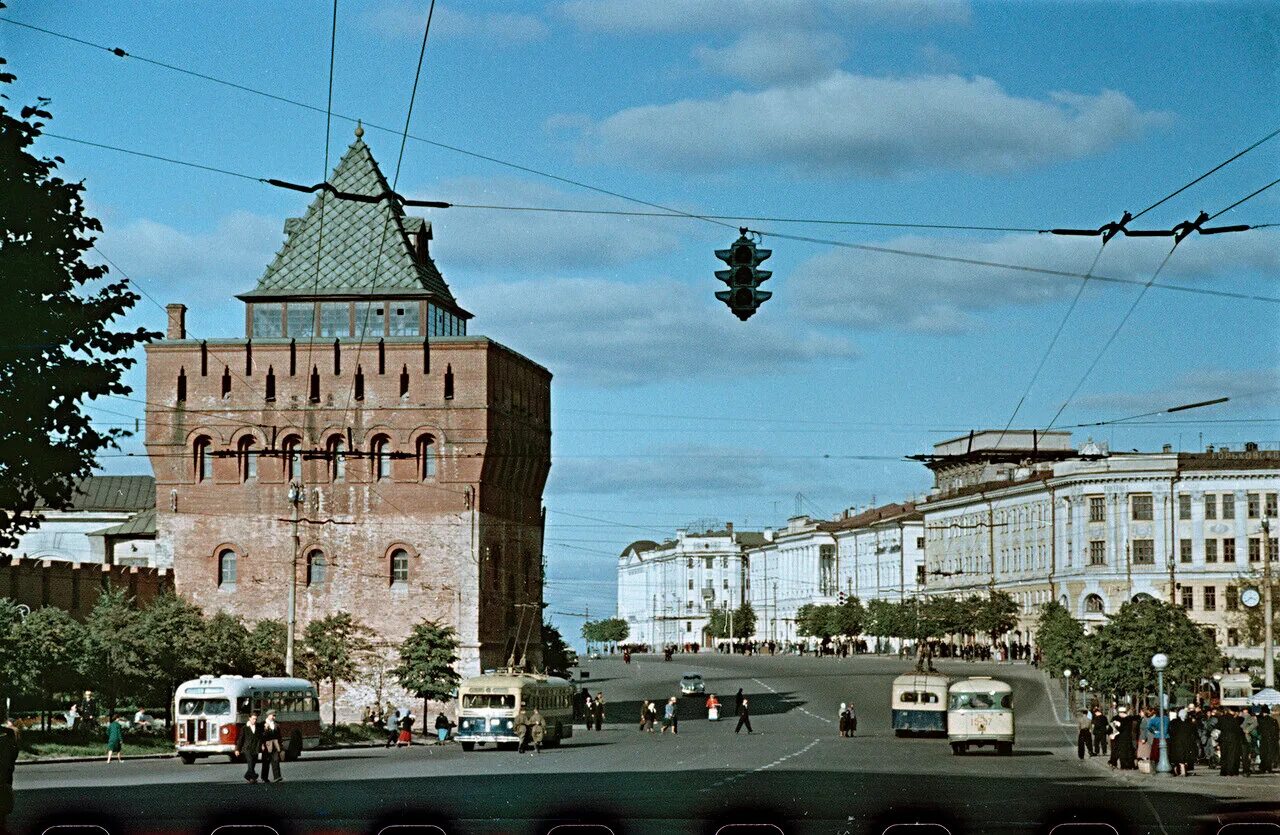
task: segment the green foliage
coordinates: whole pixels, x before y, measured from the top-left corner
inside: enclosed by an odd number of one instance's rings
[[[458,642],[455,630],[450,626],[424,621],[415,626],[399,648],[400,662],[391,672],[405,689],[424,699],[423,720],[427,718],[426,700],[445,701],[451,699],[460,679],[456,670]]]
[[[1043,657],[1043,667],[1055,676],[1061,675],[1063,670],[1070,669],[1083,672],[1088,649],[1083,625],[1072,616],[1065,607],[1056,601],[1051,601],[1042,608],[1036,627],[1036,639]]]
[[[250,659],[252,647],[250,632],[240,617],[226,612],[217,612],[204,624],[203,670],[213,675],[235,674],[242,675],[252,675],[256,672]]]
[[[139,664],[142,680],[147,684],[152,700],[169,705],[178,685],[185,681],[210,672],[205,666],[207,644],[204,618],[200,609],[195,605],[173,593],[166,593],[154,599],[149,606],[141,610],[132,627],[135,643],[139,651]]]
[[[1167,688],[1195,689],[1202,677],[1221,667],[1221,656],[1214,641],[1193,623],[1181,607],[1152,599],[1125,602],[1120,609],[1098,632],[1087,639],[1081,671],[1095,688],[1103,692],[1141,696],[1154,690],[1155,677],[1150,658],[1161,651],[1169,656],[1169,666],[1165,674]]]
[[[541,636],[543,668],[551,675],[566,675],[571,664],[570,649],[558,629],[549,623],[543,622]]]
[[[1240,631],[1243,643],[1249,646],[1262,646],[1265,626],[1264,619],[1264,609],[1262,604],[1249,608],[1240,603],[1236,611],[1228,613],[1227,617],[1231,625]],[[1237,596],[1243,593],[1246,588],[1256,588],[1261,595],[1264,587],[1261,571],[1253,571],[1237,579],[1234,584]],[[1273,608],[1280,603],[1280,579],[1273,568],[1272,596]],[[1274,619],[1272,626],[1272,642],[1280,642],[1280,619]]]
[[[751,637],[755,633],[757,621],[756,613],[750,603],[743,603],[734,612],[732,627],[735,639],[745,639]]]
[[[15,601],[7,598],[0,598],[0,721],[8,717],[2,715],[5,709],[6,698],[21,692],[30,677],[26,662],[26,654],[21,652],[20,635],[19,631],[22,619],[22,613]]]
[[[123,590],[107,589],[100,595],[85,621],[83,651],[78,669],[86,680],[104,695],[106,709],[114,710],[122,694],[135,692],[142,676],[141,661],[144,652],[141,633],[137,627],[138,613]]]
[[[885,637],[905,638],[914,632],[914,615],[902,604],[876,599],[868,602],[866,606],[866,621],[863,629],[869,634]]]
[[[77,664],[83,651],[85,629],[64,610],[51,607],[43,607],[28,614],[18,627],[16,652],[21,656],[21,662],[29,678],[30,686],[42,695],[45,711],[50,710],[54,694],[71,692],[79,689],[81,681]]]
[[[308,677],[317,682],[329,682],[331,686],[331,724],[336,724],[336,690],[338,682],[348,682],[356,679],[362,657],[373,649],[369,639],[371,633],[368,627],[348,612],[338,612],[327,617],[311,621],[305,629],[305,644],[301,656],[302,664]]]
[[[831,633],[827,631],[828,621],[825,610],[831,607],[808,603],[800,606],[797,611],[795,621],[797,634],[806,637],[829,637]]]
[[[262,619],[255,623],[249,633],[249,648],[246,655],[246,661],[251,674],[259,674],[265,676],[283,676],[285,672],[285,662],[287,638],[287,627],[284,622],[276,619]]]
[[[62,508],[69,504],[78,480],[90,474],[98,452],[117,446],[117,440],[130,434],[122,429],[97,427],[83,410],[83,401],[106,395],[127,395],[132,391],[121,379],[136,360],[128,354],[137,346],[161,335],[143,330],[115,330],[110,325],[129,311],[138,299],[126,280],[108,281],[106,267],[90,265],[83,260],[102,226],[84,211],[83,184],[63,181],[56,173],[61,158],[37,158],[28,152],[50,115],[45,98],[35,105],[22,108],[17,117],[0,105],[0,276],[4,276],[5,302],[0,308],[0,400],[6,411],[0,426],[0,548],[15,546],[19,534],[38,524],[37,507]],[[12,83],[14,75],[0,71],[0,83]]]
[[[611,643],[616,644],[626,640],[629,635],[629,626],[625,620],[617,617],[585,622],[582,628],[582,635],[589,643]]]
[[[973,598],[970,603],[971,609],[971,628],[973,632],[989,636],[993,642],[997,641],[1003,636],[1013,630],[1017,622],[1019,606],[1008,593],[1001,591],[994,591],[985,598]]]

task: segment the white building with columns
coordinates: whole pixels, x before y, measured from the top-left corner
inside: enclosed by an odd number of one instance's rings
[[[628,643],[658,646],[708,643],[707,627],[713,609],[736,608],[746,601],[749,581],[744,561],[744,551],[764,542],[764,536],[757,532],[735,531],[731,522],[724,529],[699,532],[678,530],[674,539],[659,543],[648,540],[633,542],[620,555],[618,563],[618,616],[627,622],[629,629]]]

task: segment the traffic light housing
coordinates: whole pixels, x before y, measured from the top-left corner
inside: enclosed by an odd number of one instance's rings
[[[759,248],[749,237],[747,228],[740,228],[740,237],[727,249],[716,250],[714,255],[728,265],[728,269],[716,271],[714,276],[728,285],[729,289],[715,293],[716,298],[725,303],[740,320],[745,321],[750,318],[762,303],[770,298],[772,293],[758,289],[760,284],[771,277],[771,271],[759,269],[759,265],[771,256],[771,250]]]

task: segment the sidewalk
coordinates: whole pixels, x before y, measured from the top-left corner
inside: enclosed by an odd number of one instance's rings
[[[76,756],[20,759],[15,762],[17,766],[47,765],[101,761],[105,761],[105,749],[104,753],[90,756]],[[302,753],[304,758],[308,752],[318,752],[375,748],[385,747],[385,742],[371,741],[322,746],[314,749],[308,749]],[[177,759],[176,751],[161,753],[123,755],[122,760],[146,760]],[[414,740],[414,746],[434,746],[438,744],[435,735]]]

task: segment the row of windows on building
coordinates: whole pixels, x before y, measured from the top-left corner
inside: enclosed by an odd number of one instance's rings
[[[346,438],[341,435],[333,435],[327,441],[321,454],[326,463],[326,472],[330,482],[344,482],[347,474],[348,457],[369,458],[369,477],[373,480],[388,480],[391,476],[391,460],[399,455],[393,451],[390,439],[382,434],[372,439],[368,453],[348,450]],[[239,440],[234,451],[240,482],[249,482],[258,479],[259,459],[263,457],[280,457],[284,481],[292,482],[300,478],[302,460],[304,453],[300,436],[290,435],[283,440],[278,450],[260,449],[256,438],[247,436]],[[416,439],[414,457],[417,477],[424,481],[434,479],[437,471],[437,450],[433,436],[425,435]],[[216,454],[212,448],[212,440],[207,436],[198,436],[193,443],[193,470],[196,481],[202,482],[212,480],[212,459]],[[314,457],[316,453],[308,451],[306,456]]]
[[[1232,563],[1236,561],[1236,538],[1231,537],[1222,539],[1210,538],[1203,540],[1205,563]],[[1154,539],[1136,539],[1131,541],[1131,561],[1135,564],[1155,565]],[[1088,544],[1088,565],[1093,566],[1107,565],[1106,540],[1090,540]],[[1248,562],[1261,564],[1263,557],[1263,537],[1248,537],[1247,542]],[[1194,556],[1193,540],[1182,537],[1179,541],[1179,563],[1192,564]],[[1265,540],[1268,560],[1275,560],[1280,553],[1280,542],[1274,537]]]
[[[313,549],[307,553],[305,563],[305,583],[307,588],[316,589],[323,588],[328,580],[330,564],[323,550]],[[217,554],[217,583],[220,588],[230,589],[236,587],[238,572],[239,555],[234,549],[224,548]],[[410,559],[408,551],[398,548],[390,553],[387,562],[389,584],[393,587],[406,587],[409,580]]]
[[[1207,612],[1217,611],[1218,598],[1217,587],[1210,585],[1202,587],[1201,592],[1202,604],[1200,610]],[[1239,594],[1239,587],[1232,585],[1224,587],[1223,603],[1225,611],[1231,612],[1238,611],[1240,607]],[[1179,601],[1183,609],[1190,611],[1195,610],[1196,588],[1184,585],[1179,591],[1180,596]]]
[[[426,335],[421,324],[421,302],[414,300],[391,300],[374,302],[321,302],[253,303],[252,308],[252,336],[263,338],[341,337],[416,336],[449,336],[466,334],[466,321],[443,308],[428,303],[426,307]]]
[[[1205,493],[1202,498],[1205,519],[1234,519],[1236,515],[1236,493]],[[1245,497],[1246,519],[1276,518],[1278,509],[1278,493],[1248,492]],[[1152,494],[1131,494],[1129,498],[1130,516],[1133,521],[1154,521],[1154,502]],[[1107,518],[1105,496],[1089,496],[1089,513],[1088,520],[1092,523],[1105,523]],[[1189,494],[1178,494],[1178,519],[1183,520],[1192,520],[1193,497]]]

